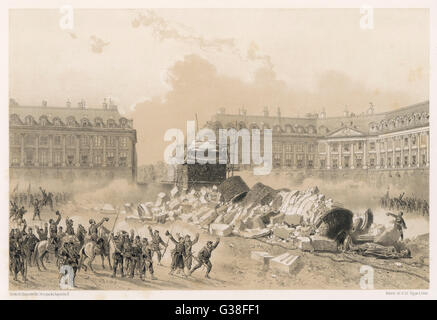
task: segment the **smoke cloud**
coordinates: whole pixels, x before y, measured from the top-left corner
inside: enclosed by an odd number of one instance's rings
[[[303,116],[308,112],[321,111],[324,107],[328,112],[328,116],[337,115],[343,111],[346,104],[349,111],[358,114],[366,110],[370,101],[374,103],[377,113],[405,105],[408,100],[408,96],[402,92],[379,91],[372,88],[368,88],[359,82],[339,72],[332,71],[322,74],[319,78],[318,86],[312,91],[300,90],[290,87],[283,81],[277,78],[276,72],[269,68],[261,68],[257,69],[251,81],[244,81],[238,78],[220,74],[214,65],[204,58],[191,53],[168,69],[167,76],[167,84],[170,89],[165,95],[152,97],[145,101],[136,104],[133,111],[127,115],[134,119],[134,126],[137,130],[138,141],[137,145],[139,165],[163,161],[164,150],[167,145],[163,139],[166,129],[177,128],[186,131],[186,121],[195,120],[196,114],[201,128],[217,111],[221,107],[225,107],[227,113],[236,113],[239,108],[243,107],[247,108],[247,114],[260,115],[265,105],[269,106],[271,114],[275,114],[276,108],[280,107],[283,116]]]

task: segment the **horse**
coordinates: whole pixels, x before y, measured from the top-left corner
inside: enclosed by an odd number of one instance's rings
[[[51,242],[50,240],[43,240],[38,242],[35,246],[35,248],[33,254],[33,263],[36,263],[37,267],[40,272],[41,270],[39,263],[40,262],[42,267],[46,270],[47,270],[46,266],[44,264],[43,260],[44,258],[49,252],[54,253],[56,248],[55,247]]]
[[[101,254],[102,250],[104,250],[103,245],[104,247],[104,241],[101,237],[96,241],[98,242],[92,241],[87,242],[81,249],[80,252],[80,260],[79,262],[78,273],[81,269],[83,265],[84,268],[86,272],[87,268],[88,266],[92,272],[95,273],[94,269],[92,267],[92,263],[95,259],[96,255]],[[87,266],[85,263],[86,259],[88,259],[88,261]],[[102,262],[103,264],[103,259]]]

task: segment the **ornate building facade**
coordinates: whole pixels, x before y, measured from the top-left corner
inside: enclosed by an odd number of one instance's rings
[[[217,130],[221,128],[250,129],[273,129],[273,169],[288,170],[408,170],[428,169],[430,161],[429,114],[429,102],[427,101],[388,112],[375,113],[373,106],[359,116],[345,111],[343,117],[326,117],[325,111],[319,114],[309,114],[305,117],[299,118],[282,117],[279,108],[276,116],[270,116],[266,107],[263,116],[249,116],[243,108],[238,115],[226,114],[223,108],[207,123],[208,127]]]
[[[41,106],[22,106],[11,99],[9,106],[10,164],[10,179],[17,179],[23,178],[28,180],[49,178],[62,179],[69,181],[76,179],[107,179],[122,178],[130,180],[136,180],[137,159],[136,152],[136,131],[133,127],[133,122],[120,115],[116,106],[109,102],[104,101],[102,108],[88,108],[82,100],[77,107],[72,107],[69,101],[65,107],[50,107],[44,100]]]

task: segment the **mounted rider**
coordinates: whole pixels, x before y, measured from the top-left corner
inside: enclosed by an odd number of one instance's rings
[[[48,225],[46,222],[44,225],[44,229],[40,228],[37,225],[36,227],[36,231],[38,235],[39,240],[42,241],[47,240],[48,238]]]
[[[89,222],[90,226],[88,228],[88,234],[91,240],[97,243],[98,238],[99,240],[98,231],[99,227],[103,225],[103,223],[109,221],[109,219],[108,217],[104,217],[99,223],[96,223],[94,219],[90,219]]]
[[[57,245],[60,239],[58,237],[58,224],[60,223],[61,219],[61,215],[59,211],[56,211],[55,215],[57,216],[56,222],[52,219],[49,220],[49,237],[51,240],[51,244]]]

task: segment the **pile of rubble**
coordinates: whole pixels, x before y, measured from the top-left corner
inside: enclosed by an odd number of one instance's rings
[[[291,249],[300,249],[304,251],[320,251],[337,252],[340,245],[343,250],[346,244],[373,242],[378,243],[377,239],[385,239],[381,245],[390,246],[396,242],[389,232],[377,225],[373,224],[373,213],[369,210],[363,215],[355,215],[340,204],[320,193],[316,186],[303,191],[286,189],[276,190],[259,182],[250,189],[238,175],[225,180],[220,186],[203,187],[198,190],[193,189],[188,192],[181,191],[176,186],[167,194],[163,192],[158,194],[156,201],[139,204],[136,211],[126,206],[125,211],[132,213],[125,217],[126,223],[130,220],[151,221],[162,223],[179,220],[196,225],[214,235],[221,236],[237,236],[254,239],[262,237],[264,241],[274,244],[278,244]]]
[[[325,232],[318,232],[324,229],[323,217],[336,208],[341,208],[341,204],[336,203],[331,199],[326,198],[316,187],[304,191],[292,190],[275,190],[261,183],[257,183],[250,189],[238,175],[225,180],[220,186],[203,187],[199,190],[192,190],[188,192],[182,192],[175,186],[169,194],[163,193],[158,194],[156,201],[139,204],[136,213],[126,216],[125,220],[131,220],[154,221],[160,223],[177,219],[197,225],[215,235],[222,236],[239,236],[247,238],[264,238],[268,241],[282,243],[305,250],[320,250],[337,251],[337,242]],[[344,226],[348,228],[352,227],[352,213],[350,213],[350,225]]]

